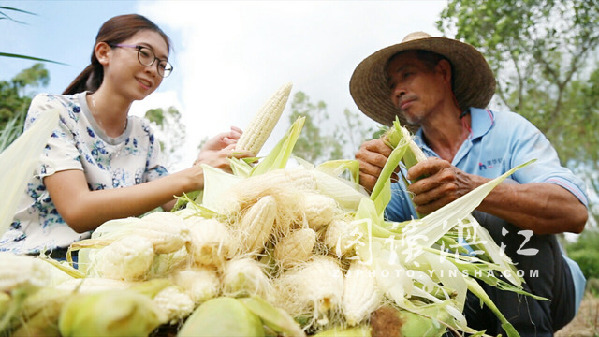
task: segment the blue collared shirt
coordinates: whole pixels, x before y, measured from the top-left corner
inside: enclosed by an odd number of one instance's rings
[[[468,173],[492,179],[501,175],[510,169],[531,160],[536,159],[534,163],[515,172],[509,178],[518,183],[553,183],[561,186],[572,193],[588,208],[588,201],[585,191],[585,185],[572,171],[562,166],[555,150],[545,136],[531,123],[519,114],[508,111],[495,111],[471,108],[471,134],[461,145],[451,164],[456,167]],[[387,219],[391,221],[404,221],[416,217],[416,211],[402,183],[392,183],[392,198],[387,207],[386,212]],[[427,156],[439,156],[422,141],[422,128],[415,134],[415,141]]]
[[[508,178],[518,183],[553,183],[561,186],[572,193],[582,203],[588,208],[588,200],[585,192],[585,185],[572,171],[562,166],[555,150],[545,136],[531,123],[519,114],[508,111],[495,111],[471,108],[471,134],[462,144],[451,164],[456,167],[468,173],[492,179],[501,175],[510,169],[536,158],[534,163],[515,172]],[[386,219],[392,221],[404,221],[417,217],[415,209],[401,179],[400,182],[392,184],[392,197],[386,209]],[[575,305],[577,310],[584,294],[585,284],[585,278],[576,262],[564,256],[572,275],[576,294]],[[427,156],[439,156],[422,141],[422,128],[415,134],[415,141]]]

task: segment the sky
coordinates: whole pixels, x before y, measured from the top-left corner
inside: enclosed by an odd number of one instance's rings
[[[175,107],[181,111],[187,135],[185,144],[180,152],[181,160],[173,166],[181,169],[191,164],[197,153],[196,147],[203,138],[212,137],[234,125],[244,129],[261,105],[283,84],[291,81],[293,85],[291,96],[301,90],[314,102],[322,100],[327,104],[331,119],[340,118],[344,109],[359,112],[349,92],[349,81],[356,66],[366,57],[378,50],[399,42],[410,32],[424,31],[434,36],[442,36],[434,25],[447,2],[430,0],[410,1],[197,1],[188,0],[154,1],[34,0],[0,1],[0,7],[16,7],[37,14],[29,15],[4,11],[23,24],[0,19],[0,51],[46,58],[66,65],[44,64],[50,72],[51,82],[46,88],[36,88],[34,92],[62,93],[68,84],[89,64],[96,34],[102,23],[116,15],[138,13],[157,23],[171,38],[174,48],[168,58],[175,70],[150,97],[133,104],[130,114],[142,115],[147,109]],[[23,69],[32,66],[36,62],[0,57],[0,80],[9,80]],[[290,101],[261,154],[269,150],[284,134],[289,125]]]

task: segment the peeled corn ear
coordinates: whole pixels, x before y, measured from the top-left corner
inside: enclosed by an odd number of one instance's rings
[[[333,198],[317,193],[312,193],[308,192],[303,194],[303,198],[300,205],[298,205],[304,213],[304,217],[310,228],[312,228],[317,231],[326,226],[328,226],[341,211],[337,203]]]
[[[270,98],[260,109],[256,114],[249,125],[240,138],[236,146],[236,150],[241,151],[247,151],[256,155],[257,155],[260,150],[270,135],[270,134],[280,118],[284,109],[292,87],[292,83],[288,82],[277,90]]]
[[[49,265],[40,259],[32,256],[25,256],[17,255],[7,252],[0,252],[0,293],[5,292],[9,292],[13,289],[23,286],[29,286],[42,287],[48,285],[50,277],[51,277]]]
[[[280,263],[282,267],[287,268],[299,263],[307,261],[313,254],[314,247],[316,242],[316,232],[311,228],[301,228],[292,232],[286,236],[279,242],[277,244],[274,249],[274,258]]]
[[[343,293],[343,273],[339,264],[338,260],[327,256],[314,256],[311,260],[299,266],[293,268],[282,273],[279,277],[274,280],[273,284],[275,291],[275,304],[283,309],[294,317],[313,313],[315,322],[320,325],[325,325],[329,323],[329,314],[334,315],[338,310],[341,304]]]
[[[357,260],[353,260],[344,278],[344,285],[342,303],[343,313],[349,326],[355,326],[369,316],[377,307],[381,305],[382,294],[376,286],[375,275],[374,271],[364,264]]]
[[[233,297],[238,297],[250,295],[257,295],[269,300],[272,295],[272,285],[268,276],[265,272],[266,266],[254,259],[249,257],[241,257],[228,260],[224,267],[222,274],[223,292],[226,296]]]
[[[216,270],[212,270],[207,268],[197,268],[199,269],[179,270],[170,275],[169,278],[174,284],[182,288],[197,305],[202,302],[215,297],[219,294],[220,288],[220,282]]]
[[[273,226],[277,216],[277,207],[275,199],[269,195],[261,198],[244,213],[242,217],[238,228],[235,228],[232,245],[237,244],[237,249],[232,249],[230,253],[251,254],[258,253],[264,249],[272,231]]]
[[[191,296],[181,287],[177,286],[168,286],[155,295],[152,300],[155,310],[157,310],[162,323],[174,324],[186,317],[192,314],[195,308],[195,303]]]
[[[136,235],[131,235],[115,241],[109,245],[99,250],[96,256],[95,263],[93,267],[100,277],[103,277],[117,280],[132,281],[141,281],[147,279],[154,256],[154,252],[152,242],[144,237]]]

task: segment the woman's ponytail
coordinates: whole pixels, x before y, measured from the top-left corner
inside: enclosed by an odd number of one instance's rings
[[[77,78],[70,83],[63,93],[63,95],[71,95],[86,91],[95,92],[99,87],[102,82],[103,78],[103,67],[99,63],[95,62],[95,63],[88,66],[81,72]]]

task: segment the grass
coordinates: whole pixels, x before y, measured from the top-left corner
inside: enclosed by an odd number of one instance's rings
[[[2,130],[0,130],[0,153],[2,153],[13,141],[19,137],[22,132],[23,125],[21,120],[17,118],[13,118],[7,122],[6,127]]]

